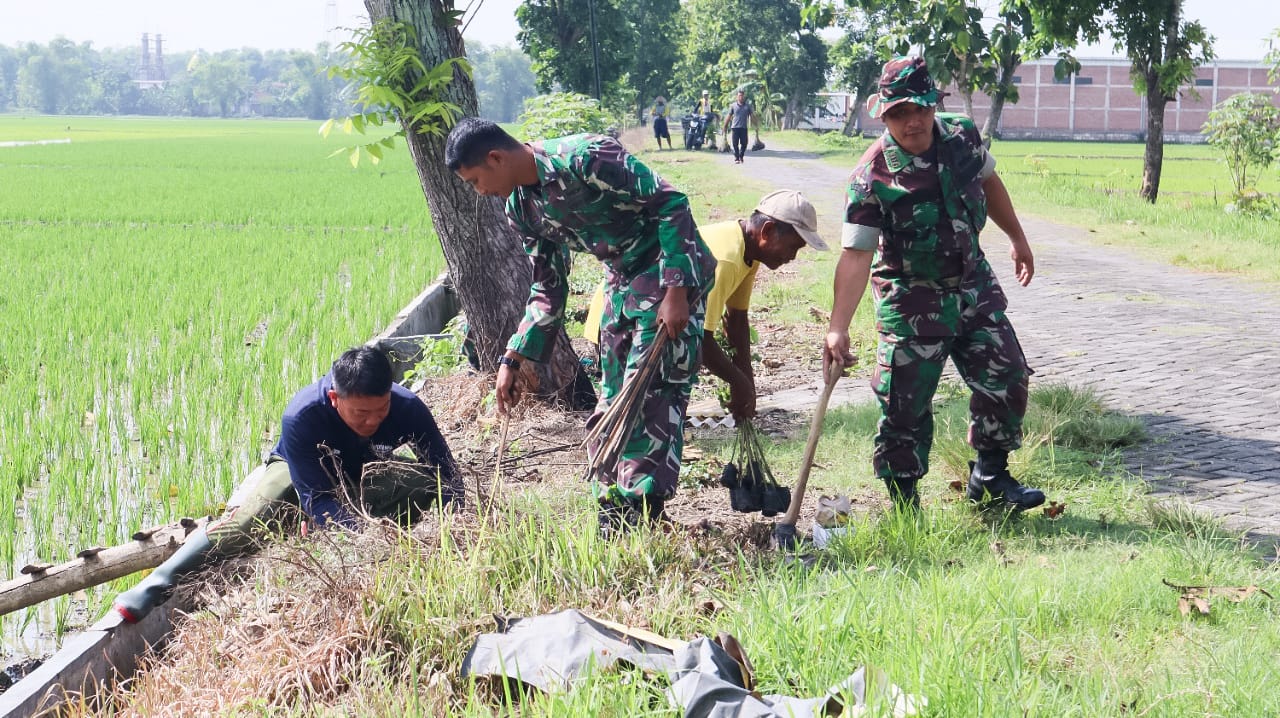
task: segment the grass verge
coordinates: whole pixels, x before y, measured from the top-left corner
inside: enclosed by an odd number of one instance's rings
[[[1117,451],[1142,436],[1135,421],[1103,412],[1094,396],[1061,386],[1034,390],[1025,445],[1015,456],[1014,471],[1070,505],[1057,520],[1035,511],[1018,517],[976,510],[946,486],[964,468],[965,398],[953,387],[939,395],[936,446],[922,514],[916,519],[885,511],[884,491],[868,478],[873,408],[846,408],[828,414],[812,492],[845,492],[856,501],[852,529],[806,570],[754,545],[759,529],[719,523],[633,534],[611,543],[597,539],[589,503],[571,484],[522,486],[488,522],[468,516],[420,526],[409,536],[374,527],[363,534],[276,546],[246,577],[221,579],[212,604],[183,625],[170,652],[106,713],[154,716],[179,705],[185,713],[236,715],[575,716],[678,715],[663,700],[664,677],[612,672],[588,674],[568,694],[530,697],[508,710],[493,693],[458,677],[461,660],[477,634],[492,629],[492,615],[521,616],[574,607],[674,637],[729,631],[743,641],[765,691],[815,696],[865,662],[877,666],[907,691],[929,697],[928,716],[1271,715],[1280,709],[1280,687],[1270,678],[1280,639],[1277,604],[1259,595],[1239,604],[1216,599],[1208,616],[1180,616],[1176,594],[1161,579],[1183,584],[1275,586],[1278,576],[1207,519],[1151,509],[1141,484],[1120,471]],[[795,430],[770,443],[769,458],[779,476],[794,475],[805,438]],[[691,502],[721,488],[686,491],[676,501]],[[705,438],[699,447],[711,454],[721,445]]]

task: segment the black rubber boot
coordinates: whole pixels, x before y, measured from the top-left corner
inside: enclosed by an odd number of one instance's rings
[[[1007,470],[1007,452],[980,452],[978,463],[969,462],[971,474],[968,481],[967,496],[969,500],[984,506],[998,506],[1002,504],[1019,511],[1030,509],[1041,505],[1045,500],[1045,494],[1040,490],[1023,486]]]
[[[598,512],[598,527],[601,538],[612,539],[638,525],[640,519],[636,505],[630,501],[619,503],[609,500],[599,501]]]
[[[171,595],[179,580],[202,565],[213,547],[208,537],[205,527],[200,527],[188,535],[179,549],[133,588],[118,595],[114,603],[114,609],[129,623],[136,623],[146,617],[154,608],[162,603]]]
[[[641,499],[637,500],[636,513],[637,517],[641,517],[652,526],[656,525],[666,518],[664,511],[665,505],[665,499],[652,494],[648,494]]]
[[[920,509],[921,504],[917,488],[918,479],[894,478],[892,479],[885,479],[886,487],[895,508],[914,511]]]

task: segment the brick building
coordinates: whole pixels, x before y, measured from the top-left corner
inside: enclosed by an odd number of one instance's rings
[[[1142,139],[1146,123],[1146,99],[1135,93],[1129,76],[1130,64],[1126,59],[1082,59],[1080,72],[1062,81],[1054,78],[1054,58],[1024,63],[1014,75],[1020,96],[1017,104],[1005,104],[998,129],[1001,137],[1013,139],[1068,139],[1133,141]],[[1165,140],[1172,142],[1203,142],[1201,131],[1210,110],[1218,103],[1237,93],[1249,92],[1270,94],[1275,104],[1280,105],[1275,85],[1268,80],[1268,69],[1262,62],[1219,60],[1196,69],[1194,84],[1182,90],[1178,99],[1168,104],[1165,111]],[[974,95],[975,119],[980,127],[989,111],[989,98],[980,92]],[[865,117],[865,108],[861,108],[863,133],[878,134],[884,126],[878,121]],[[954,92],[945,100],[949,111],[963,111],[963,102]]]

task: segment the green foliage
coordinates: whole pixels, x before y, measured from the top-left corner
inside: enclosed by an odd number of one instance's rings
[[[1203,126],[1209,142],[1220,151],[1231,175],[1237,206],[1248,211],[1257,211],[1266,205],[1253,199],[1258,193],[1250,178],[1251,169],[1263,170],[1272,163],[1280,146],[1280,108],[1275,107],[1268,96],[1254,93],[1239,93],[1218,104],[1209,114],[1209,121]]]
[[[497,47],[487,48],[477,42],[467,42],[467,54],[473,68],[473,76],[481,113],[487,118],[500,123],[515,122],[525,99],[537,94],[529,57],[519,50],[511,47]]]
[[[354,83],[357,103],[365,110],[342,119],[341,128],[345,134],[364,134],[376,127],[377,139],[335,150],[331,155],[346,154],[353,168],[357,167],[362,156],[367,156],[374,165],[382,161],[383,149],[394,148],[394,137],[404,137],[407,128],[421,134],[442,136],[461,113],[461,108],[441,98],[442,91],[453,80],[455,72],[470,73],[470,64],[463,58],[452,58],[430,68],[426,67],[418,53],[413,26],[383,18],[367,28],[350,29],[353,39],[340,45],[340,49],[348,54],[347,63],[328,67],[328,75]],[[319,131],[326,139],[336,123],[332,119],[324,122]],[[393,124],[395,131],[382,130],[384,124]]]
[[[519,119],[520,131],[525,139],[547,138],[587,132],[604,133],[611,124],[611,118],[594,98],[571,92],[560,92],[536,96],[525,100],[525,109]]]
[[[1268,72],[1268,79],[1272,82],[1280,81],[1280,27],[1273,31],[1269,37],[1271,48],[1263,59],[1271,66]]]
[[[857,137],[847,136],[839,132],[824,132],[818,134],[816,138],[818,144],[826,148],[835,149],[843,149],[860,151],[864,149],[868,146],[869,142],[861,137]]]
[[[1132,64],[1131,75],[1136,93],[1147,93],[1149,89],[1156,91],[1168,102],[1176,100],[1178,91],[1193,80],[1195,68],[1214,59],[1213,39],[1199,21],[1185,21],[1181,0],[1102,0],[1102,6],[1111,12],[1105,28],[1115,40],[1116,49],[1123,50]]]
[[[595,69],[590,24],[591,4],[594,4],[596,35],[602,83],[621,76],[630,69],[638,39],[630,30],[622,3],[618,0],[555,0],[547,2],[523,2],[516,8],[516,18],[520,28],[516,40],[531,59],[539,90],[546,92],[559,88],[572,92],[589,95],[595,95]]]
[[[164,86],[141,88],[133,81],[138,70],[138,47],[96,49],[88,43],[75,44],[61,37],[43,45],[28,42],[13,48],[0,45],[0,111],[21,108],[49,114],[244,115],[322,119],[330,115],[330,109],[341,104],[340,85],[318,70],[331,50],[322,44],[314,50],[258,50],[251,48],[213,52],[164,51]]]
[[[243,65],[222,57],[209,58],[199,52],[191,58],[187,68],[192,77],[193,93],[197,101],[218,106],[220,117],[228,117],[234,108],[245,99],[247,92],[248,76]]]
[[[421,342],[422,352],[421,357],[417,363],[405,373],[405,381],[423,377],[441,377],[450,375],[467,364],[467,359],[464,348],[465,336],[465,318],[459,314],[449,321],[440,335],[428,336],[424,337]]]
[[[731,102],[734,90],[747,87],[767,128],[784,124],[781,120],[798,121],[798,115],[811,104],[814,94],[824,87],[829,66],[826,43],[801,21],[800,3],[793,0],[692,0],[685,4],[686,31],[680,39],[680,60],[676,67],[676,83],[693,97],[706,87],[711,93],[714,107],[720,111]],[[785,117],[790,110],[795,116]]]

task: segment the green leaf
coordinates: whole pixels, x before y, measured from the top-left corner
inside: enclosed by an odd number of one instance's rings
[[[346,117],[343,122],[342,127],[344,134],[352,134],[353,128],[354,123],[352,117]]]
[[[349,118],[353,127],[356,132],[364,134],[365,120],[363,115],[355,115]]]
[[[360,149],[357,145],[357,147],[350,148],[349,161],[353,169],[358,168],[360,157]]]
[[[328,138],[334,124],[334,120],[332,118],[323,122],[319,129],[319,134],[324,138]]]

